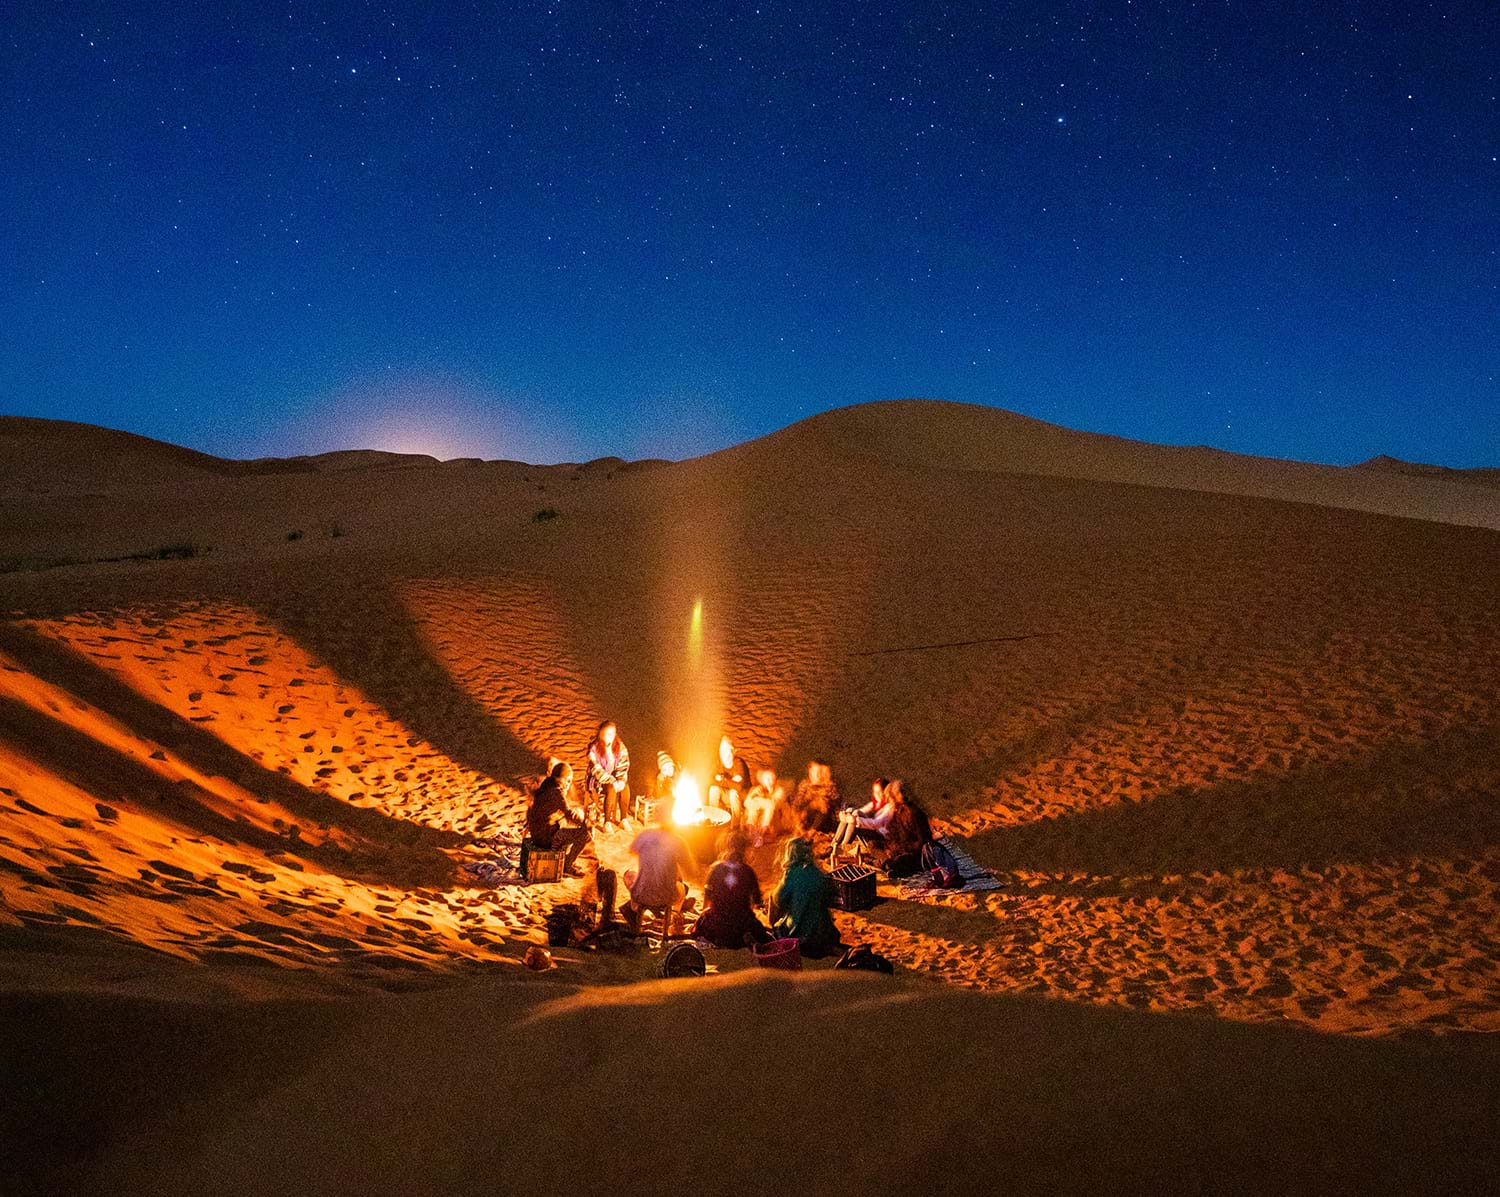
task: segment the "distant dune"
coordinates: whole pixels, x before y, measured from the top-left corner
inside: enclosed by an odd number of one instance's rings
[[[1416,477],[1434,478],[1446,481],[1500,487],[1500,468],[1469,468],[1463,469],[1409,462],[1385,455],[1380,455],[1352,467],[1360,470],[1399,474]]]
[[[766,439],[772,443],[816,437],[834,451],[934,469],[980,470],[1115,482],[1251,496],[1500,529],[1500,495],[1492,494],[1500,469],[1458,470],[1395,463],[1400,468],[1338,467],[1243,455],[1205,447],[1165,446],[1073,430],[1000,409],[935,401],[903,400],[860,405],[814,416]]]
[[[448,462],[358,452],[283,462],[231,463],[124,434],[33,420],[0,429],[0,1056],[13,1083],[0,1098],[0,1187],[19,1191],[230,1186],[314,1194],[399,1176],[414,1191],[468,1191],[570,1178],[568,1145],[603,1159],[620,1134],[609,1099],[690,1111],[671,1154],[608,1156],[615,1188],[636,1165],[675,1185],[852,1192],[927,1184],[946,1149],[950,1187],[1298,1189],[1482,1188],[1496,1166],[1500,976],[1500,495],[1486,472],[1310,466],[1092,436],[987,408],[912,401],[832,411],[755,441],[681,463]],[[551,753],[575,760],[601,717],[617,719],[643,782],[661,749],[704,771],[720,735],[791,783],[818,756],[857,799],[875,776],[899,776],[998,887],[933,898],[883,884],[879,906],[836,916],[844,937],[886,953],[904,978],[751,978],[745,952],[708,951],[713,980],[662,984],[649,951],[560,949],[556,972],[533,978],[518,963],[557,906],[595,898],[591,880],[525,886],[513,869],[529,787]],[[769,1106],[806,1087],[866,1132],[856,1168],[837,1134],[794,1143],[769,1133]],[[601,864],[625,868],[631,836],[611,832],[595,845]],[[750,1077],[744,1092],[717,1087],[726,1061]],[[770,844],[751,853],[764,880],[775,873]]]
[[[835,453],[928,468],[1008,472],[1245,495],[1500,529],[1499,468],[1457,469],[1416,464],[1383,455],[1349,468],[1242,455],[1204,447],[1165,446],[1069,429],[997,408],[924,400],[894,400],[844,408],[814,416],[766,438],[724,452],[735,455],[814,442]],[[431,456],[362,449],[292,457],[231,461],[132,434],[68,422],[0,416],[0,493],[58,495],[270,474],[432,467],[443,464]],[[666,464],[659,461],[631,463],[608,456],[592,462],[543,468],[601,471],[635,470]],[[479,459],[462,459],[450,465],[480,465]]]

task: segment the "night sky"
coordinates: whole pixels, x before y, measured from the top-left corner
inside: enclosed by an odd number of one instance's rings
[[[994,404],[1079,428],[1344,464],[1381,452],[1452,465],[1500,464],[1500,4],[1337,3],[700,4],[100,4],[21,1],[0,25],[0,411],[98,422],[237,457],[363,446],[537,459],[696,454],[837,405],[910,395]]]

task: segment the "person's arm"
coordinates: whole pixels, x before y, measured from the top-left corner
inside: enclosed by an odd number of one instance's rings
[[[862,828],[879,832],[883,834],[888,830],[894,811],[894,804],[887,804],[883,809],[873,815],[867,816],[860,814],[856,814],[857,825]]]
[[[719,900],[722,887],[722,868],[717,864],[710,869],[704,884],[703,890],[706,905],[712,906]]]
[[[601,789],[610,779],[596,756],[593,745],[590,745],[587,756],[586,778],[588,783],[586,788],[590,790]]]
[[[630,764],[628,750],[622,742],[619,746],[619,755],[613,771],[613,780],[617,789],[622,787],[627,783]]]

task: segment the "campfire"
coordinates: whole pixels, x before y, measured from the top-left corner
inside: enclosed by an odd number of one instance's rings
[[[708,824],[716,825],[728,822],[729,812],[705,806],[698,783],[689,773],[683,771],[678,776],[673,786],[673,801],[672,814],[673,822],[680,827],[696,827]]]

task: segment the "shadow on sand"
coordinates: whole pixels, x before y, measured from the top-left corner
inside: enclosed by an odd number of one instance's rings
[[[314,826],[338,828],[369,844],[369,851],[349,851],[329,844],[311,845],[209,810],[190,783],[168,781],[142,762],[24,704],[0,698],[0,734],[24,754],[101,801],[118,801],[196,833],[249,844],[265,852],[290,851],[342,875],[409,885],[437,885],[451,878],[453,865],[439,849],[461,842],[457,835],[354,806],[303,785],[244,756],[216,736],[147,699],[85,657],[60,644],[18,627],[0,625],[0,645],[31,673],[101,710],[139,738],[164,745],[202,774],[225,777],[261,799],[275,803]]]
[[[1394,745],[1360,759],[1208,787],[1171,790],[1147,801],[1115,804],[1036,822],[984,831],[966,842],[989,867],[1118,875],[1178,874],[1248,868],[1306,868],[1430,858],[1468,858],[1500,845],[1500,808],[1492,796],[1498,767],[1494,753],[1500,726],[1457,729],[1421,745]]]

